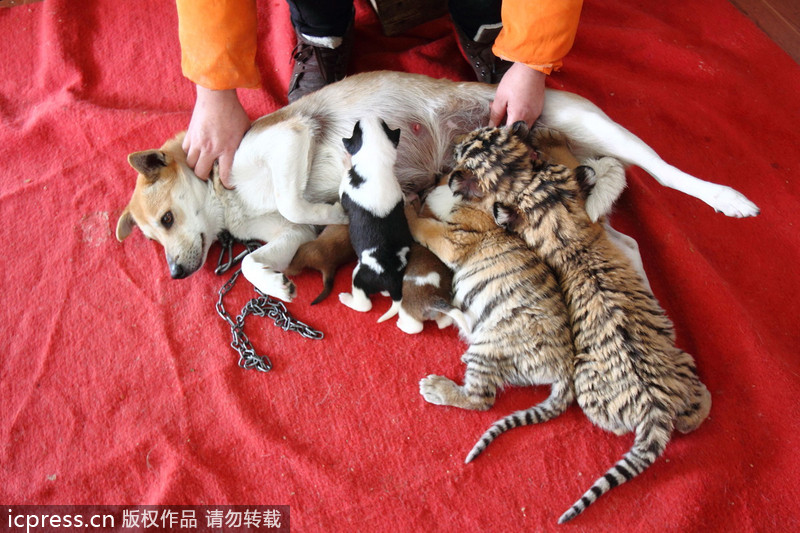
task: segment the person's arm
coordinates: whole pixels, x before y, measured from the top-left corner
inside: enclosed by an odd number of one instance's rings
[[[546,75],[561,67],[563,58],[569,51],[574,41],[583,0],[503,0],[502,7],[503,28],[493,46],[493,52],[497,56],[515,63],[504,76],[498,87],[496,97],[491,107],[490,125],[497,126],[506,118],[506,123],[511,124],[518,120],[523,120],[531,126],[542,112]]]
[[[181,65],[184,76],[195,83],[209,89],[218,90],[237,88],[260,88],[260,76],[256,63],[257,37],[257,14],[255,0],[176,0],[178,15],[181,52]]]
[[[248,116],[238,99],[235,88],[255,88],[260,86],[260,77],[255,60],[257,43],[257,17],[255,0],[176,0],[179,22],[179,36],[181,47],[181,65],[184,76],[196,84],[196,98],[192,116],[182,147],[187,152],[187,163],[201,179],[207,179],[215,159],[219,162],[220,177],[224,186],[230,187],[230,171],[234,154],[250,123]]]

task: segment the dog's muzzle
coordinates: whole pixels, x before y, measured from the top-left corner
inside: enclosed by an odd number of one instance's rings
[[[182,279],[187,277],[191,272],[191,271],[187,269],[181,264],[176,262],[171,258],[167,257],[168,266],[170,271],[170,274],[173,279]]]

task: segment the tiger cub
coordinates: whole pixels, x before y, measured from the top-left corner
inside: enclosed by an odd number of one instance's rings
[[[570,312],[576,353],[574,383],[577,402],[593,423],[617,434],[636,432],[632,449],[589,489],[559,520],[561,524],[575,517],[604,493],[640,474],[662,454],[675,428],[685,433],[696,429],[708,415],[711,404],[710,394],[698,377],[693,357],[675,346],[673,327],[660,306],[618,248],[611,243],[601,224],[590,219],[585,210],[586,189],[593,172],[589,167],[580,167],[575,171],[529,159],[529,133],[526,125],[519,123],[510,127],[478,130],[461,139],[456,149],[458,160],[450,184],[495,213],[499,224],[523,238],[557,274]]]
[[[494,404],[498,387],[508,384],[523,386],[551,384],[551,394],[547,399],[532,408],[514,413],[497,429],[498,433],[514,427],[549,420],[564,412],[574,399],[572,383],[574,352],[565,304],[553,273],[519,237],[508,233],[488,214],[453,194],[447,185],[436,187],[426,198],[425,204],[436,218],[421,218],[409,203],[406,207],[406,215],[413,238],[428,248],[453,270],[453,303],[468,315],[471,328],[461,332],[470,346],[461,359],[467,365],[463,387],[442,376],[431,375],[421,380],[420,391],[427,402],[477,410],[487,410]],[[484,447],[479,442],[465,461],[470,462]]]

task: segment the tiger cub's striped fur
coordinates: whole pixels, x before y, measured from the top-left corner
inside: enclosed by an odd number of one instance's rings
[[[470,346],[461,359],[467,365],[463,387],[442,376],[430,375],[420,381],[420,392],[429,403],[479,410],[489,409],[494,403],[497,389],[505,384],[524,385],[551,384],[551,394],[545,401],[529,409],[516,413],[493,430],[498,434],[512,427],[545,421],[564,412],[574,399],[571,377],[573,372],[574,354],[566,307],[553,273],[519,237],[508,233],[497,225],[492,216],[453,195],[447,185],[432,190],[425,202],[436,218],[421,218],[409,204],[406,215],[413,236],[453,269],[454,304],[468,314],[472,330],[462,332]],[[486,447],[480,441],[467,458],[467,463]]]
[[[585,211],[586,187],[593,170],[581,166],[575,171],[529,159],[529,132],[523,123],[506,128],[478,130],[461,139],[457,149],[459,159],[450,184],[476,200],[485,208],[491,206],[499,223],[525,240],[557,274],[570,312],[576,352],[574,383],[577,402],[593,423],[617,434],[635,431],[633,448],[603,476],[559,519],[560,524],[574,518],[605,492],[641,473],[663,453],[674,427],[684,433],[696,429],[709,413],[711,401],[709,392],[699,380],[693,358],[675,346],[673,327],[660,306],[621,252],[609,240],[601,224],[591,220]]]

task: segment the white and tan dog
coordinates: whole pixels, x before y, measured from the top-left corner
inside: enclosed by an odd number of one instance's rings
[[[246,257],[242,265],[244,276],[264,293],[290,302],[295,295],[295,286],[283,273],[300,245],[316,237],[316,226],[346,223],[347,219],[337,197],[346,164],[341,139],[351,134],[356,120],[368,113],[383,117],[390,128],[400,128],[403,133],[397,155],[396,174],[405,192],[418,192],[434,184],[434,176],[451,168],[454,137],[488,124],[490,104],[496,87],[479,83],[438,80],[420,75],[384,71],[355,75],[324,88],[255,121],[236,152],[232,169],[233,190],[225,190],[216,180],[200,181],[187,165],[180,135],[164,144],[161,149],[132,153],[128,161],[139,172],[132,198],[118,220],[116,235],[121,242],[137,225],[146,236],[163,244],[172,278],[184,278],[201,267],[216,236],[224,229],[239,239],[257,239],[268,243]],[[735,189],[697,179],[666,163],[643,141],[613,121],[591,102],[574,94],[548,88],[539,126],[563,133],[580,159],[593,155],[612,156],[648,171],[659,183],[701,199],[715,209],[735,218],[758,215],[758,208]],[[595,217],[609,211],[606,199],[590,198],[587,208]]]

